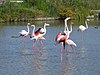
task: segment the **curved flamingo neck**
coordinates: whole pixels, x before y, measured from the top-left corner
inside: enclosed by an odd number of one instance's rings
[[[27,24],[28,34],[29,32],[29,26]]]
[[[67,23],[68,20],[65,19],[65,27],[64,31],[66,32],[66,28],[68,33],[68,31],[69,31]]]
[[[33,31],[32,32],[34,36],[35,27],[33,24]]]
[[[88,28],[87,20],[86,22],[85,20],[86,28]]]
[[[70,32],[72,32],[72,25],[70,25]]]
[[[47,25],[45,23],[44,28],[45,34],[46,32],[46,27]]]

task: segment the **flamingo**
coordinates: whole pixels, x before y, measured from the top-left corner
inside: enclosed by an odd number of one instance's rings
[[[34,40],[41,39],[46,39],[43,37],[46,33],[46,26],[49,26],[49,24],[45,23],[44,26],[44,28],[40,28],[35,32],[33,38],[32,36],[31,40],[36,39]],[[33,29],[33,31],[34,31],[34,30]]]
[[[91,20],[87,19],[85,21],[85,25],[87,26],[80,25],[78,29],[78,31],[83,32],[87,29],[88,29],[88,25],[87,22]],[[83,33],[81,35],[82,41],[81,39],[82,43],[83,44],[84,44],[83,41],[84,40]]]
[[[35,25],[30,25],[34,27],[32,33],[30,35],[31,40],[36,40],[34,42],[35,44],[38,39],[45,40],[45,38],[43,37],[46,33],[46,26],[49,26],[49,24],[45,23],[44,26],[44,28],[40,28],[34,32],[35,28]],[[43,41],[40,42],[43,46],[42,42]],[[34,48],[34,45],[33,46]]]
[[[26,36],[28,36],[29,33],[29,25],[30,25],[30,23],[27,23],[27,31],[26,30],[22,30],[19,32],[21,34],[18,37],[24,37],[25,38]],[[24,44],[25,43],[25,40],[24,39],[22,40],[23,46],[26,46]],[[16,36],[17,37],[17,36]]]
[[[62,48],[66,49],[65,48],[65,40],[67,40],[67,37],[65,33],[59,32],[56,36],[56,40],[55,38],[56,44],[57,44],[61,43],[60,54],[60,61],[62,64]]]
[[[82,32],[86,30],[87,28],[88,30],[88,26],[87,21],[89,21],[89,19],[85,20],[85,25],[87,26],[80,25],[78,29],[78,31],[81,31]]]
[[[72,25],[70,25],[70,31],[68,28],[67,21],[72,18],[69,17],[65,19],[65,25],[64,32],[59,32],[56,36],[56,40],[55,38],[56,44],[57,44],[61,43],[60,54],[60,59],[62,63],[62,46],[65,50],[65,46],[66,44],[71,46],[75,46],[76,47],[77,46],[73,41],[69,39],[69,37],[72,31]]]
[[[30,23],[28,23],[27,26],[27,32],[26,30],[22,30],[18,33],[20,33],[20,36],[24,37],[28,36],[29,32],[29,27]]]
[[[56,36],[56,41],[55,39],[56,43],[60,44],[58,43],[62,42],[62,44],[65,50],[65,39],[66,41],[69,37],[72,31],[72,24],[70,27],[70,31],[68,28],[67,21],[71,19],[70,17],[69,17],[64,20],[65,22],[65,26],[63,34],[62,32],[59,32]]]

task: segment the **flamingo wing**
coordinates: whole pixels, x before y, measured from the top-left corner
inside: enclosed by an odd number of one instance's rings
[[[38,36],[40,33],[41,28],[39,28],[39,29],[35,31],[35,35]]]
[[[40,30],[40,34],[44,34],[45,32],[45,31],[42,27]]]
[[[61,32],[60,32],[56,35],[56,39],[54,40],[58,41],[56,40],[61,36]]]

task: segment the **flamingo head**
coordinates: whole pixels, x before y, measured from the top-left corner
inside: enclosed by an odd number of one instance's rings
[[[30,25],[34,27],[36,26],[34,25]]]
[[[71,22],[71,26],[72,25],[75,23]]]
[[[27,25],[31,25],[31,23],[27,23]]]
[[[86,21],[90,21],[90,19],[86,19]]]
[[[48,26],[51,24],[46,23],[43,25]]]
[[[68,17],[64,20],[66,21],[71,19],[71,17]]]

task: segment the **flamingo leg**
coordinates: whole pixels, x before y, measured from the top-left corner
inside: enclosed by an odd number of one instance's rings
[[[61,42],[60,54],[60,63],[62,63],[62,50],[63,44]]]

